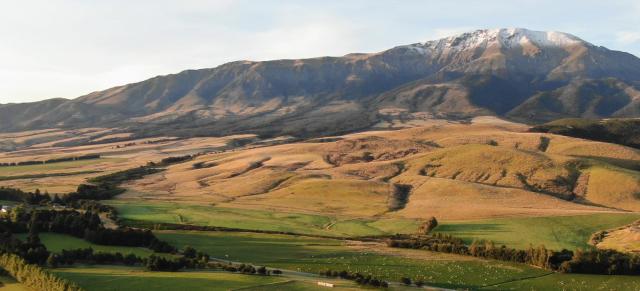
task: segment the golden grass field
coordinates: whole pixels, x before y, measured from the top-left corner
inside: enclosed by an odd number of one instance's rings
[[[0,177],[14,176],[18,179],[0,181],[0,185],[32,189],[39,188],[53,193],[70,191],[90,177],[141,165],[167,157],[210,151],[192,161],[170,166],[166,171],[126,184],[127,192],[117,198],[122,199],[191,203],[223,207],[334,215],[361,218],[377,217],[418,219],[433,216],[443,219],[455,220],[527,216],[548,216],[631,211],[640,211],[640,171],[640,151],[624,146],[541,133],[527,133],[527,126],[484,116],[468,124],[440,120],[422,121],[414,127],[394,130],[378,130],[276,145],[253,144],[243,147],[233,148],[236,140],[260,141],[256,136],[244,135],[215,138],[197,138],[185,139],[165,138],[145,139],[71,147],[51,147],[53,142],[73,138],[68,131],[43,131],[2,135],[3,143],[30,145],[15,151],[0,152],[0,162],[46,159],[95,153],[102,154],[102,159],[36,166],[0,168]],[[105,129],[88,129],[76,132],[83,138],[94,135],[96,140],[125,137],[129,134]],[[29,173],[92,172],[68,176],[20,179],[20,174]],[[390,205],[398,202],[396,185],[410,185],[409,197],[393,210]]]
[[[628,225],[620,227],[613,229],[607,230],[605,236],[601,241],[596,243],[596,247],[603,249],[612,249],[617,250],[623,252],[629,252],[640,253],[640,221],[637,221]]]
[[[204,155],[191,162],[170,166],[168,170],[128,184],[129,191],[119,199],[140,199],[208,204],[224,207],[367,217],[422,218],[433,216],[453,220],[522,216],[573,215],[577,214],[636,211],[640,204],[634,193],[640,193],[640,177],[635,169],[640,161],[640,151],[623,146],[547,134],[526,132],[527,126],[485,118],[471,124],[436,121],[413,128],[389,131],[372,131],[309,141]],[[393,184],[412,185],[406,206],[393,212],[387,208],[394,190]],[[541,136],[549,140],[546,150],[540,149]],[[620,182],[610,187],[612,179]],[[195,169],[196,162],[205,166]],[[583,175],[589,178],[577,179]]]
[[[100,144],[65,147],[54,147],[50,145],[68,139],[70,134],[79,134],[73,139],[87,138],[87,132],[94,133],[92,128],[73,132],[56,130],[28,132],[9,134],[0,134],[1,143],[29,144],[36,143],[21,150],[0,152],[0,163],[27,161],[41,161],[55,158],[74,157],[90,154],[101,154],[101,159],[75,161],[38,165],[0,167],[0,186],[15,187],[30,191],[38,189],[52,193],[67,193],[75,190],[78,185],[84,182],[89,178],[143,165],[151,161],[158,161],[163,158],[223,149],[235,140],[252,139],[254,135],[241,135],[216,138],[193,138],[188,140],[166,137],[140,139]],[[19,178],[24,175],[44,175],[58,173],[68,173],[74,175],[50,177]],[[121,137],[129,135],[125,133],[102,136],[94,140],[101,140],[115,136]],[[101,134],[106,130],[100,129]],[[37,143],[40,139],[44,143]]]

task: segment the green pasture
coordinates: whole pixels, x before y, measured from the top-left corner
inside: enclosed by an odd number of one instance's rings
[[[204,290],[230,290],[283,282],[287,279],[276,277],[254,276],[223,272],[200,271],[178,272],[150,272],[134,267],[108,266],[88,266],[86,267],[60,268],[52,270],[56,275],[75,282],[88,291],[124,291],[147,290],[162,291],[185,290],[195,291]]]
[[[542,245],[553,250],[569,249],[574,250],[578,248],[585,249],[591,248],[588,242],[592,234],[600,230],[605,230],[625,225],[640,219],[640,214],[616,214],[609,213],[605,214],[597,214],[570,216],[538,217],[508,218],[467,221],[457,221],[443,222],[436,228],[435,232],[448,234],[465,239],[469,244],[475,239],[491,240],[499,245],[503,244],[509,247],[524,249],[531,245],[535,246]]]
[[[544,275],[550,272],[521,265],[494,261],[486,261],[446,254],[445,259],[430,260],[416,259],[381,254],[373,252],[364,252],[350,248],[341,240],[315,238],[297,236],[245,233],[213,232],[161,231],[156,234],[159,238],[182,248],[188,245],[208,253],[213,257],[234,261],[246,262],[275,268],[314,273],[329,269],[338,271],[345,270],[374,276],[383,279],[397,282],[404,276],[422,280],[436,286],[452,288],[476,288],[486,285],[495,284],[515,279]]]
[[[419,222],[415,220],[403,219],[359,219],[318,215],[229,208],[224,208],[212,206],[154,202],[114,200],[104,202],[117,208],[120,217],[127,224],[133,226],[142,226],[154,228],[154,224],[168,223],[173,224],[183,224],[203,226],[212,226],[250,230],[257,230],[340,237],[365,236],[415,232],[418,228]]]
[[[69,235],[53,233],[40,233],[39,236],[41,241],[47,248],[51,252],[60,252],[64,249],[70,250],[72,249],[91,248],[96,252],[105,252],[114,253],[119,252],[124,255],[132,253],[140,257],[147,257],[155,252],[147,248],[137,247],[115,246],[98,245],[91,243],[79,238],[74,237]],[[27,238],[27,234],[17,234],[16,236],[23,240]]]

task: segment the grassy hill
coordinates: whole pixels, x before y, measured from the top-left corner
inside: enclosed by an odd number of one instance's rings
[[[511,216],[539,216],[610,212],[640,209],[640,201],[634,195],[640,188],[640,174],[633,166],[640,162],[640,151],[619,145],[588,141],[551,134],[527,133],[525,126],[493,120],[466,124],[435,122],[415,128],[393,131],[373,131],[341,136],[326,142],[313,141],[246,149],[200,156],[194,161],[169,167],[166,171],[128,184],[129,190],[120,199],[167,201],[196,204],[205,203],[221,207],[344,216],[357,218],[386,217],[419,219],[434,215],[443,219],[472,219]],[[620,181],[619,188],[604,187],[604,181],[612,177]]]

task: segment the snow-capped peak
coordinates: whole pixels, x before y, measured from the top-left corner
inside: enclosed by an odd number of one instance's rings
[[[528,45],[532,45],[539,48],[550,47],[565,47],[579,44],[592,45],[571,34],[553,31],[536,31],[520,28],[502,28],[500,29],[483,29],[444,38],[438,40],[434,40],[408,46],[416,51],[423,51],[431,49],[438,50],[461,50],[472,49],[478,47],[487,47],[493,45],[498,45],[504,48],[508,48]]]
[[[535,31],[519,28],[512,28],[508,29],[502,29],[498,30],[499,39],[503,41],[506,44],[515,42],[516,43],[520,43],[528,41],[540,46],[567,46],[586,42],[573,35],[565,33],[553,31]]]

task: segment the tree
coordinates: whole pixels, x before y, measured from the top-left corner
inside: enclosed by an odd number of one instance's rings
[[[137,262],[141,260],[135,255],[131,253],[130,253],[124,257],[123,260],[125,265],[133,265],[137,263]]]
[[[36,245],[40,244],[40,240],[38,234],[38,226],[37,222],[38,222],[37,212],[33,210],[30,222],[28,227],[29,231],[27,239],[28,244]]]
[[[198,252],[197,257],[202,263],[208,263],[210,259],[210,256],[207,254],[202,252]]]
[[[27,214],[27,211],[23,205],[21,204],[11,210],[10,216],[11,222],[15,223],[20,221],[23,217],[23,216]]]
[[[59,204],[63,203],[62,202],[62,201],[59,196],[58,194],[54,194],[54,196],[52,200],[52,203]]]
[[[438,226],[438,222],[436,218],[434,217],[432,217],[420,225],[419,232],[421,234],[428,234],[434,229]]]
[[[263,266],[262,266],[257,269],[257,273],[261,275],[266,275],[267,273],[267,269]]]
[[[58,267],[59,259],[57,254],[50,254],[48,258],[47,259],[47,266],[48,264],[51,268],[55,268]]]
[[[186,246],[183,252],[184,257],[189,258],[196,258],[197,251],[196,250],[196,249],[190,246]]]

